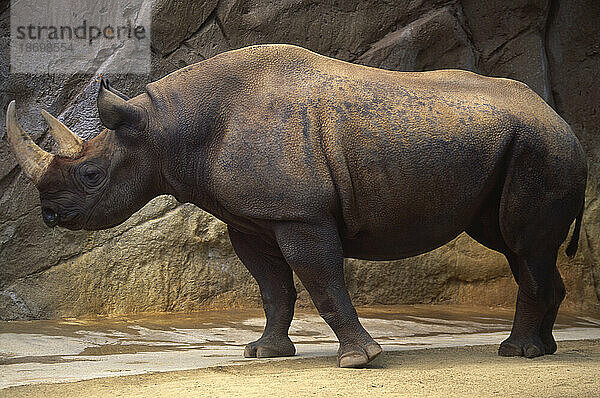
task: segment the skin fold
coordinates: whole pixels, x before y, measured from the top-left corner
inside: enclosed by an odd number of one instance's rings
[[[393,72],[337,61],[291,45],[263,45],[227,52],[175,72],[147,86],[146,91],[130,100],[104,82],[98,96],[99,115],[107,130],[84,144],[78,156],[55,156],[37,183],[46,223],[73,229],[103,229],[119,224],[157,195],[170,193],[181,202],[191,202],[225,222],[236,253],[259,284],[267,321],[263,336],[245,348],[246,357],[294,356],[295,348],[288,336],[296,298],[292,274],[297,273],[320,313],[339,339],[338,366],[346,367],[362,366],[377,356],[382,350],[361,325],[343,281],[343,257],[377,260],[406,258],[435,249],[465,231],[484,246],[505,254],[519,287],[512,335],[500,345],[499,355],[536,357],[557,350],[551,331],[565,291],[556,263],[557,252],[574,220],[578,220],[567,254],[575,254],[582,215],[587,174],[586,158],[578,141],[565,121],[525,84],[513,80],[485,77],[467,71]]]

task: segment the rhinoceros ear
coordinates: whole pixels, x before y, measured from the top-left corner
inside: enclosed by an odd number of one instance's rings
[[[133,127],[139,127],[144,121],[144,113],[140,108],[128,103],[123,94],[119,95],[112,91],[109,86],[108,81],[101,80],[100,88],[97,99],[97,103],[100,119],[103,125],[114,131],[118,126],[125,125]]]
[[[111,84],[110,86],[108,79],[106,80],[101,80],[105,82],[105,86],[108,90],[117,95],[126,101],[127,101],[131,98],[114,88]]]

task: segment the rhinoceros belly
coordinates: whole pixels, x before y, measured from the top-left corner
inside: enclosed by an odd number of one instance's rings
[[[354,123],[344,136],[344,167],[334,168],[334,178],[339,187],[343,228],[341,232],[345,255],[351,257],[376,260],[402,258],[423,253],[445,244],[466,229],[472,222],[482,204],[498,184],[505,164],[505,157],[512,133],[509,122],[500,117],[489,119],[474,112],[469,121],[469,111],[464,114],[464,123],[455,115],[438,115],[426,105],[427,113],[407,115],[403,113],[396,117],[388,115],[384,126],[372,120]]]

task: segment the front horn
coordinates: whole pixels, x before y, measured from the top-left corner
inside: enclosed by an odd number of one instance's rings
[[[26,176],[32,180],[36,185],[48,168],[54,157],[55,156],[40,148],[22,128],[17,122],[15,112],[15,102],[14,100],[9,103],[7,110],[6,117],[7,138],[11,149]]]
[[[83,141],[67,127],[61,122],[53,116],[44,110],[41,110],[42,115],[50,127],[49,132],[58,144],[58,156],[69,158],[74,158],[81,154],[83,147]]]

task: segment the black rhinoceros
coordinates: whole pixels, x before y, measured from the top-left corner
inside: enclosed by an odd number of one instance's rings
[[[486,77],[466,71],[394,72],[341,62],[291,45],[263,45],[227,52],[175,72],[146,86],[146,91],[131,100],[102,82],[98,97],[99,115],[107,130],[85,143],[56,119],[44,112],[60,151],[55,156],[39,148],[17,124],[14,101],[7,108],[8,141],[25,174],[32,179],[40,193],[43,220],[49,225],[77,229],[104,229],[121,223],[155,196],[169,193],[181,202],[191,202],[225,222],[236,253],[259,284],[267,320],[263,336],[245,347],[247,357],[293,356],[295,348],[288,336],[296,295],[291,272],[295,272],[309,292],[319,312],[339,338],[338,365],[345,368],[365,365],[382,351],[361,325],[344,284],[343,257],[380,260],[406,258],[438,248],[464,231],[483,245],[505,254],[519,287],[514,323],[510,337],[500,345],[499,355],[534,357],[556,351],[552,330],[565,289],[556,265],[557,253],[574,219],[577,223],[566,253],[575,255],[581,223],[587,172],[586,159],[579,142],[565,121],[525,84],[513,80]]]

